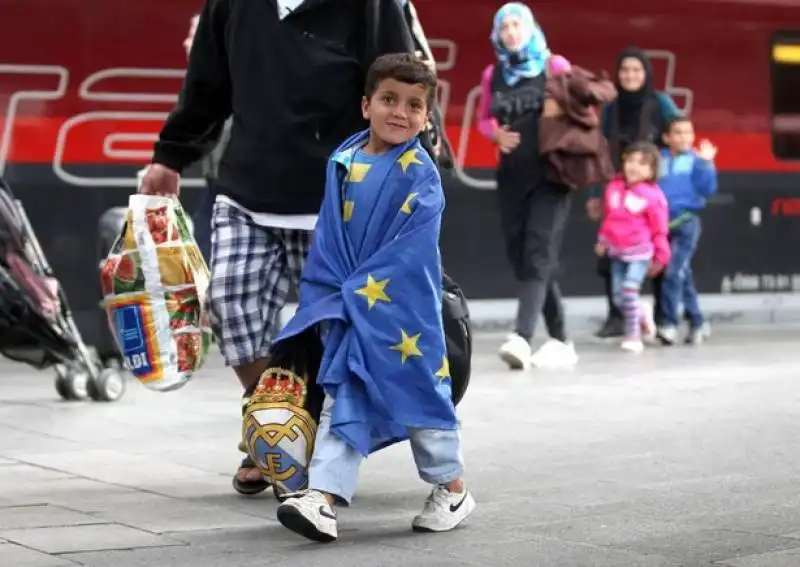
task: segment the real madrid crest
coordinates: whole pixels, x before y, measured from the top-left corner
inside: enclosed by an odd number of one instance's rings
[[[317,427],[317,422],[309,413],[306,407],[308,389],[307,379],[285,368],[274,367],[265,370],[252,394],[244,402],[243,440],[250,456],[264,475],[270,479],[278,492],[293,492],[307,488],[308,479],[307,468],[312,455]]]

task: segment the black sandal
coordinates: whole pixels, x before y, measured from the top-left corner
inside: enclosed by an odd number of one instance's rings
[[[252,481],[242,481],[238,478],[241,471],[244,470],[257,469],[256,465],[248,455],[242,461],[236,474],[234,475],[232,483],[234,489],[240,494],[250,496],[259,494],[271,486],[269,482],[264,479]]]

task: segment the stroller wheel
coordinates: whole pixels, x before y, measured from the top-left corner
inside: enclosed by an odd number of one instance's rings
[[[112,368],[106,368],[99,374],[95,380],[89,380],[87,385],[88,395],[92,400],[100,402],[109,402],[119,400],[124,395],[126,388],[125,378],[119,370]]]
[[[88,396],[87,387],[90,380],[88,373],[80,369],[77,369],[71,366],[57,366],[57,375],[55,383],[55,388],[62,399],[70,401],[83,399]]]

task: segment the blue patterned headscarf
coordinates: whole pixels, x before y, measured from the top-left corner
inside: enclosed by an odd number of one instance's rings
[[[501,7],[495,14],[492,33],[490,38],[505,80],[509,86],[513,86],[523,78],[531,78],[540,75],[545,69],[548,60],[551,54],[548,48],[544,33],[536,22],[530,9],[526,5],[519,2],[510,2]],[[502,43],[500,36],[500,29],[506,17],[516,17],[521,21],[523,32],[521,47],[515,52],[509,51]]]

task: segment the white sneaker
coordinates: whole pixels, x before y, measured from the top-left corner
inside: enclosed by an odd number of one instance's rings
[[[338,532],[336,514],[324,496],[321,492],[310,490],[301,495],[289,497],[277,508],[277,519],[285,527],[292,531],[309,539],[319,542],[332,542],[338,538]]]
[[[512,370],[521,370],[526,369],[530,366],[531,350],[530,344],[522,337],[514,333],[510,335],[507,340],[500,348],[498,353],[501,360],[507,364]]]
[[[648,301],[644,300],[640,300],[640,323],[642,338],[645,342],[653,342],[656,338],[657,330],[654,318],[654,312],[652,304]]]
[[[658,329],[657,335],[661,342],[665,345],[674,345],[678,337],[678,329],[673,326],[663,326]]]
[[[571,367],[577,364],[578,358],[573,342],[566,343],[553,339],[549,339],[531,356],[530,363],[535,367],[545,369],[558,369]]]
[[[644,349],[644,345],[642,341],[637,339],[625,339],[621,344],[621,349],[634,353],[641,353]]]
[[[452,530],[462,523],[472,513],[476,506],[476,502],[470,492],[466,489],[461,493],[452,492],[444,486],[439,485],[433,488],[425,503],[423,510],[412,522],[413,531],[430,532],[443,532]]]

